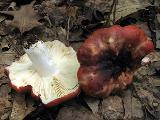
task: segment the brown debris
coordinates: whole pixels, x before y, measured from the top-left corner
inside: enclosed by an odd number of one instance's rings
[[[76,105],[64,107],[60,109],[60,112],[59,112],[56,120],[102,120],[93,114],[92,113],[92,112],[88,110],[84,107],[82,105],[74,104]]]
[[[34,110],[34,109],[31,104],[30,102],[28,106],[27,106],[25,98],[25,96],[20,94],[16,94],[15,98],[13,102],[12,112],[10,118],[10,120],[23,120],[21,119],[25,118],[26,115]]]
[[[138,83],[134,83],[135,89],[137,95],[139,100],[140,100],[142,107],[145,113],[145,117],[147,118],[148,117],[152,117],[152,119],[156,119],[156,120],[160,118],[160,116],[156,116],[160,114],[160,98],[158,98],[158,96],[159,92],[155,94],[154,91],[158,89],[151,87],[150,86],[148,83],[143,83],[143,85]],[[146,80],[148,81],[147,78]],[[156,104],[156,108],[155,106]]]
[[[3,65],[10,65],[15,59],[17,54],[15,53],[0,53],[0,57],[1,55],[0,60],[0,64]]]
[[[132,91],[131,90],[127,90],[123,92],[123,99],[124,107],[124,111],[125,115],[124,113],[124,119],[126,120],[127,118],[127,120],[132,118]]]
[[[144,112],[143,111],[141,102],[136,98],[134,97],[132,97],[132,105],[131,103],[132,107],[132,119],[130,120],[140,120],[144,119]]]
[[[0,120],[5,120],[9,119],[14,120],[27,120],[31,119],[40,120],[54,120],[52,119],[61,120],[119,120],[117,119],[126,120],[160,120],[160,83],[159,74],[156,69],[160,70],[160,52],[155,52],[148,55],[151,59],[150,64],[143,66],[135,72],[135,79],[133,85],[134,89],[129,88],[118,95],[108,97],[102,101],[96,98],[82,96],[86,105],[77,103],[80,99],[79,97],[72,101],[50,108],[46,108],[38,102],[36,101],[33,108],[33,101],[28,100],[29,95],[15,94],[15,98],[10,96],[14,93],[8,85],[9,80],[4,73],[5,67],[14,61],[18,55],[24,54],[23,45],[30,45],[39,40],[46,41],[52,41],[56,39],[61,41],[66,44],[70,44],[76,51],[79,48],[88,35],[96,29],[110,25],[117,21],[116,24],[121,24],[122,21],[127,22],[126,18],[132,18],[138,21],[134,24],[144,30],[148,37],[152,38],[150,27],[148,26],[148,22],[143,20],[145,18],[139,18],[139,10],[145,10],[145,7],[149,5],[151,0],[110,0],[65,0],[36,0],[36,5],[34,5],[35,2],[28,4],[30,0],[24,0],[23,5],[21,4],[22,0],[0,0],[0,9],[2,14],[13,16],[13,20],[7,22],[7,16],[0,16],[0,88]],[[45,23],[42,27],[37,26],[43,25],[38,21],[42,18],[39,16],[46,16]],[[156,0],[152,7],[160,4],[159,0]],[[157,14],[158,21],[160,21],[160,15]],[[5,21],[11,27],[6,27]],[[21,31],[19,32],[13,28],[17,28]],[[19,2],[16,7],[15,1]]]
[[[34,2],[33,2],[30,4],[22,6],[19,10],[15,11],[1,11],[1,13],[13,16],[14,17],[12,21],[9,21],[7,22],[9,26],[10,25],[19,29],[21,33],[23,33],[30,30],[35,27],[42,25],[38,20],[41,18],[38,15],[36,10],[34,10],[33,6]]]
[[[4,77],[4,76],[7,76],[5,75],[5,67],[0,65],[0,78]],[[0,82],[0,85],[1,85],[1,82]],[[0,81],[2,81],[0,80]]]
[[[127,0],[114,0],[116,1],[114,7],[114,9],[112,9],[111,20],[114,24],[114,22],[124,18],[125,17],[126,17],[138,11],[139,10],[146,9],[144,8],[152,4],[150,2],[149,0],[141,1],[143,0],[133,0],[135,1]]]
[[[100,100],[98,98],[94,98],[92,97],[86,96],[84,99],[87,104],[94,114],[98,114],[99,112],[99,108]]]
[[[118,120],[123,119],[124,110],[123,107],[122,99],[120,97],[116,96],[111,96],[107,98],[102,101],[102,114],[105,120]]]
[[[131,90],[127,90],[123,92],[123,101],[125,114],[124,115],[124,119],[127,120],[142,120],[144,118],[144,114],[142,108],[142,106],[140,102],[137,98],[133,97],[132,92]]]
[[[10,114],[11,104],[8,100],[8,98],[1,98],[0,96],[0,119],[3,120],[4,120],[8,118]]]
[[[88,7],[91,7],[100,11],[104,13],[109,13],[111,10],[111,6],[113,2],[113,0],[86,0],[88,1],[84,4]]]
[[[6,120],[9,116],[11,112],[12,106],[11,101],[10,103],[11,96],[8,94],[11,92],[11,88],[7,85],[9,84],[4,83],[8,81],[4,81],[7,79],[3,79],[2,83],[3,82],[2,84],[0,80],[0,119],[1,120]],[[0,78],[1,81],[2,78]]]

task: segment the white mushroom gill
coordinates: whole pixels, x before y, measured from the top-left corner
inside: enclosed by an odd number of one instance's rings
[[[73,49],[72,47],[67,47],[61,42],[57,40],[53,40],[55,41],[43,42],[38,42],[31,46],[29,49],[25,50],[27,54],[22,55],[19,60],[14,62],[9,66],[6,68],[9,72],[9,77],[12,85],[17,87],[15,88],[19,89],[28,86],[32,86],[32,91],[36,96],[40,96],[40,98],[44,104],[47,104],[59,98],[61,98],[65,96],[78,90],[79,86],[78,82],[77,73],[79,66],[80,66],[77,59],[76,53]]]
[[[48,49],[45,44],[41,41],[38,41],[37,44],[32,45],[29,49],[25,49],[25,53],[26,52],[28,56],[31,61],[34,68],[38,73],[39,75],[43,77],[53,75],[57,73],[58,73],[58,68],[57,70],[56,65],[52,59]]]

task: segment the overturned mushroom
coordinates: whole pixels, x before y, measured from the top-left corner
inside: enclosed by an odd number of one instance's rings
[[[79,83],[83,91],[84,91],[88,94],[94,96],[104,97],[108,96],[111,92],[118,90],[124,89],[128,85],[132,83],[133,77],[133,71],[140,66],[142,58],[149,53],[154,50],[154,47],[151,41],[149,41],[142,30],[132,25],[124,27],[116,26],[116,25],[109,28],[100,29],[94,32],[85,42],[79,49],[77,53],[78,58],[80,65],[78,72],[77,76],[78,74]]]
[[[29,49],[25,50],[27,54],[24,54],[19,60],[15,62],[10,66],[5,69],[7,69],[10,80],[11,85],[16,91],[21,92],[27,91],[30,90],[32,91],[32,96],[40,98],[42,102],[48,106],[51,106],[56,105],[62,102],[70,99],[78,95],[79,91],[79,87],[78,80],[76,74],[79,67],[79,65],[78,61],[76,57],[76,52],[70,47],[66,47],[64,44],[57,40],[52,41],[54,42],[44,42],[46,43],[40,42],[40,41],[31,46]]]

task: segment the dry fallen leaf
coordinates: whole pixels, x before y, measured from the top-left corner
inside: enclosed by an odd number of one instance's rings
[[[151,52],[151,53],[145,56],[146,59],[147,57],[149,61],[148,65],[144,65],[138,69],[134,72],[135,77],[139,79],[144,79],[144,76],[150,75],[148,76],[155,75],[160,69],[160,52]]]
[[[123,119],[124,110],[123,107],[123,103],[121,98],[117,96],[111,96],[105,99],[103,99],[102,104],[102,112],[103,118],[107,120],[107,119],[110,120],[116,120],[120,119],[119,120]]]
[[[12,105],[10,101],[8,100],[12,97],[8,94],[11,92],[11,88],[7,85],[9,84],[4,83],[7,82],[6,79],[2,79],[3,83],[1,85],[1,78],[0,80],[0,120],[6,120],[9,116],[11,112],[11,109]]]
[[[6,77],[5,72],[5,67],[0,65],[0,78],[4,77],[5,75]],[[1,84],[1,79],[0,81],[0,86]]]
[[[0,10],[4,9],[5,8],[9,5],[12,0],[1,0],[0,3]]]
[[[88,110],[84,107],[80,105],[76,104],[72,105],[74,106],[69,106],[63,107],[61,108],[57,117],[56,120],[102,120],[100,117],[96,116],[93,114],[92,113],[92,112]]]
[[[139,120],[145,119],[144,118],[144,113],[142,107],[142,105],[138,99],[134,97],[132,97],[132,102],[131,107],[132,105],[132,111],[131,109],[132,113],[132,119]]]
[[[2,40],[2,42],[0,44],[0,50],[3,52],[8,51],[10,48],[9,44],[7,44],[9,43],[4,40]]]
[[[0,57],[1,55],[0,60],[0,64],[3,65],[4,64],[5,65],[9,65],[14,61],[16,57],[16,53],[7,53],[9,54],[5,53],[7,54],[3,53],[0,53]]]
[[[113,1],[114,0],[86,0],[88,1],[84,4],[88,7],[90,7],[98,10],[102,12],[102,13],[106,13],[110,12]]]
[[[13,104],[11,116],[10,115],[10,120],[20,120],[24,119],[26,115],[33,111],[34,109],[31,102],[27,103],[26,104],[27,101],[25,99],[25,95],[23,94],[16,94]]]
[[[85,99],[85,101],[94,114],[97,114],[99,109],[100,100],[99,99],[87,96],[83,99]]]
[[[132,117],[132,91],[128,89],[129,90],[124,91],[123,94],[123,99],[122,97],[123,102],[124,106],[123,104],[124,108],[124,118],[125,120],[133,118]]]
[[[0,110],[0,120],[7,119],[10,113],[10,111],[6,110],[11,108],[11,104],[8,100],[7,98],[0,97],[0,107],[1,105]]]
[[[73,7],[69,7],[67,8],[67,12],[68,16],[73,17],[75,20],[76,18],[76,16],[78,7],[74,6]]]
[[[36,10],[35,11],[33,7],[34,1],[30,4],[22,6],[19,10],[15,11],[1,11],[0,13],[10,15],[14,17],[12,21],[7,21],[7,24],[17,28],[19,29],[21,33],[23,33],[30,30],[35,27],[42,25],[38,20],[40,19],[40,15],[39,17]]]
[[[145,7],[149,6],[152,4],[148,1],[150,0],[115,0],[114,6],[112,10],[111,19],[111,21],[115,22],[116,21],[117,21],[122,18],[127,16],[138,11],[139,10],[145,9]]]

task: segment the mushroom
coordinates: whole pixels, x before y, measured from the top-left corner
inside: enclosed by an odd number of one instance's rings
[[[109,28],[103,28],[96,31],[87,39],[85,41],[79,49],[77,53],[78,60],[80,64],[80,67],[77,74],[80,86],[83,91],[89,95],[93,96],[104,97],[105,97],[109,95],[113,92],[120,90],[125,89],[127,85],[131,84],[133,79],[133,74],[134,70],[141,66],[141,59],[155,49],[151,41],[147,39],[146,34],[145,36],[144,31],[137,27],[132,25],[127,26],[123,27],[116,25]]]
[[[43,104],[47,106],[53,106],[70,99],[78,95],[80,91],[78,82],[77,75],[76,76],[79,66],[79,64],[76,56],[76,52],[74,51],[72,47],[67,47],[61,42],[57,40],[55,40],[51,42],[42,42],[40,41],[34,44],[28,49],[24,50],[27,52],[22,56],[21,56],[19,60],[14,62],[9,66],[5,69],[7,70],[10,81],[12,88],[19,92],[30,91],[31,89],[31,94],[33,97],[40,98]]]

